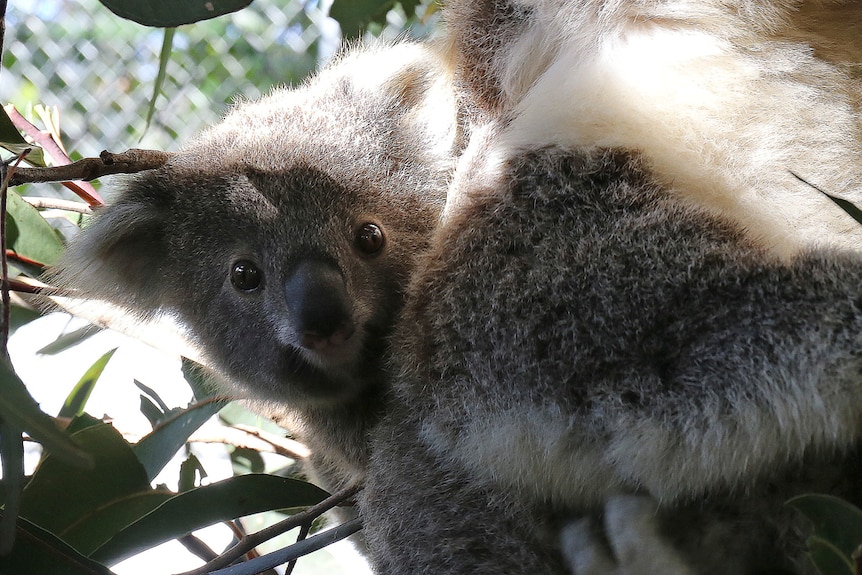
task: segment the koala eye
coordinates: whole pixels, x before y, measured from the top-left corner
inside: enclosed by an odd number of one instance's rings
[[[250,292],[255,290],[260,287],[263,275],[255,263],[248,260],[239,260],[232,265],[230,275],[231,282],[235,288],[241,291]]]
[[[370,255],[378,253],[383,247],[385,243],[385,238],[382,230],[376,224],[370,223],[366,223],[358,228],[355,239],[357,248],[364,253]]]

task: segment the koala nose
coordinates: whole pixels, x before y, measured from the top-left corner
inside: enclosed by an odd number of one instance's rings
[[[295,268],[285,284],[286,301],[302,346],[313,351],[321,351],[341,345],[353,335],[355,327],[352,317],[352,307],[340,269],[327,261],[309,260],[301,263]]]

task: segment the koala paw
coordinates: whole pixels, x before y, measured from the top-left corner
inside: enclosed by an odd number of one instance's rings
[[[624,495],[612,497],[606,502],[603,528],[604,538],[592,519],[586,518],[569,523],[561,530],[561,546],[565,557],[574,575],[694,575],[693,571],[660,532],[656,517],[658,505],[650,498],[645,496]]]

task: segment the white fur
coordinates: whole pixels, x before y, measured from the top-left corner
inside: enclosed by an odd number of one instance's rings
[[[544,408],[519,406],[505,411],[490,410],[472,415],[458,435],[427,422],[422,431],[423,439],[439,456],[454,457],[472,468],[475,474],[507,485],[527,497],[565,508],[581,508],[599,505],[609,497],[634,490],[643,491],[670,505],[715,488],[730,488],[800,458],[806,450],[839,449],[852,445],[859,437],[858,415],[852,402],[848,402],[840,390],[857,384],[857,374],[818,373],[809,366],[805,373],[752,373],[758,382],[734,392],[724,391],[713,397],[701,397],[690,413],[659,417],[597,404],[588,416],[564,414],[553,403]]]
[[[511,43],[496,63],[506,97],[513,106],[511,125],[493,154],[500,160],[519,150],[554,144],[566,146],[616,146],[641,150],[662,182],[673,186],[682,197],[738,221],[764,245],[787,257],[807,246],[822,244],[855,249],[862,248],[862,226],[813,188],[795,179],[791,171],[827,192],[862,204],[862,140],[859,115],[854,107],[859,97],[858,86],[836,65],[817,58],[811,45],[829,43],[804,27],[816,18],[826,19],[837,27],[848,14],[858,22],[862,15],[846,7],[833,17],[828,6],[797,12],[786,8],[791,2],[583,1],[524,0],[521,4],[534,10],[530,27]]]

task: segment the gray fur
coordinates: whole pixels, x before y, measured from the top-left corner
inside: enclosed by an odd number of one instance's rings
[[[568,518],[599,513],[608,499],[627,492],[651,495],[660,502],[665,554],[697,573],[813,572],[804,555],[804,523],[782,504],[791,494],[814,489],[858,497],[851,455],[859,439],[862,402],[862,357],[858,349],[862,324],[862,256],[832,251],[805,252],[788,263],[757,246],[734,225],[679,203],[672,192],[654,183],[639,159],[626,152],[548,150],[516,156],[506,165],[493,190],[470,189],[472,200],[437,230],[431,251],[420,261],[396,335],[394,356],[401,371],[395,385],[397,399],[375,440],[362,508],[370,527],[365,533],[382,573],[560,573],[550,533]],[[607,534],[621,549],[639,549],[631,532]],[[657,531],[646,524],[640,553],[653,554]],[[568,536],[567,544],[597,550]]]
[[[115,303],[146,320],[162,313],[175,314],[226,387],[272,417],[285,421],[313,450],[314,467],[328,488],[360,478],[366,457],[365,434],[381,408],[383,352],[417,254],[424,249],[443,204],[457,146],[456,113],[450,79],[429,47],[407,44],[373,47],[348,53],[306,85],[294,90],[281,89],[257,102],[240,104],[221,122],[181,149],[164,167],[127,180],[115,202],[103,210],[72,245],[50,279],[62,287],[78,289],[82,295]],[[243,293],[231,283],[231,269],[236,261],[255,261],[264,278],[259,289]],[[368,221],[381,227],[386,240],[380,252],[366,255],[357,245],[357,231]]]
[[[327,488],[368,478],[360,503],[373,560],[381,574],[567,573],[558,538],[563,526],[585,515],[611,527],[611,547],[629,549],[627,535],[599,517],[607,501],[624,492],[651,495],[661,502],[660,526],[642,523],[648,542],[660,541],[668,556],[700,573],[755,573],[765,565],[806,572],[797,520],[779,505],[789,493],[814,486],[848,494],[844,454],[857,445],[861,358],[856,351],[862,302],[862,260],[856,255],[804,249],[791,259],[778,259],[732,223],[681,203],[675,189],[658,182],[631,151],[545,149],[508,156],[489,174],[470,167],[486,155],[481,145],[463,160],[452,191],[463,198],[434,232],[459,143],[447,72],[429,51],[406,45],[356,56],[366,67],[354,68],[349,57],[305,87],[239,107],[159,170],[135,178],[72,247],[54,279],[120,305],[147,319],[161,312],[176,313],[226,384],[274,417],[287,419],[314,451],[314,465]],[[230,283],[231,265],[240,260],[254,260],[263,272],[263,287],[243,294]],[[357,252],[357,227],[370,220],[383,226],[385,250],[371,257]],[[579,551],[577,534],[564,545],[575,567]],[[415,51],[399,63],[380,67],[401,50]],[[366,87],[364,74],[376,70],[383,79]],[[333,309],[326,308],[318,290],[332,294]],[[386,377],[390,364],[395,374],[392,395]]]

